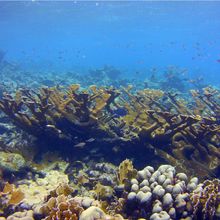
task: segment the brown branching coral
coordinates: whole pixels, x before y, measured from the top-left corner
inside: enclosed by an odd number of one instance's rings
[[[219,118],[220,114],[220,106],[219,101],[220,95],[218,90],[211,87],[207,87],[203,89],[203,93],[201,94],[199,91],[195,90],[191,90],[191,93],[195,100],[197,107],[194,111],[199,112],[200,114],[212,116],[218,118]]]
[[[123,90],[128,98],[124,97],[120,99],[121,103],[126,109],[128,113],[127,115],[120,119],[124,124],[125,127],[129,127],[128,137],[132,136],[131,133],[139,139],[139,141],[153,145],[158,155],[174,165],[179,165],[184,169],[193,165],[194,169],[200,172],[200,176],[208,175],[219,172],[220,147],[219,144],[220,138],[219,111],[220,105],[218,97],[219,97],[219,91],[208,88],[204,89],[204,94],[193,93],[193,97],[196,104],[194,107],[190,107],[190,103],[179,98],[177,94],[165,93],[159,90],[147,90],[139,91],[135,94],[131,93],[131,87]],[[201,165],[205,162],[207,164],[207,168],[205,168]],[[200,111],[202,107],[204,110]],[[193,113],[199,113],[196,115]]]
[[[213,181],[208,180],[204,181],[204,183],[199,185],[196,189],[192,192],[190,197],[192,202],[194,219],[202,219],[206,220],[219,219],[220,217],[220,180],[216,179],[212,180]]]
[[[81,134],[88,138],[93,133],[108,132],[108,125],[108,121],[112,119],[109,113],[111,109],[111,105],[115,104],[114,100],[120,93],[114,89],[96,88],[96,86],[91,86],[89,91],[79,91],[79,85],[72,85],[68,90],[64,90],[57,88],[43,88],[38,92],[23,89],[16,92],[15,96],[4,94],[4,96],[0,102],[0,109],[13,120],[14,123],[27,132],[37,137],[45,136],[49,139],[65,139],[74,142],[74,138]],[[112,136],[114,132],[109,132]]]
[[[198,172],[202,176],[215,175],[220,173],[220,167],[219,163],[220,157],[220,106],[219,99],[220,93],[218,90],[208,87],[202,91],[191,91],[192,96],[187,100],[182,98],[178,94],[159,90],[148,89],[132,92],[132,86],[124,88],[120,92],[112,88],[98,88],[94,85],[87,90],[81,90],[79,85],[75,84],[66,89],[57,88],[43,88],[38,92],[27,90],[18,90],[15,96],[5,94],[3,98],[0,102],[0,109],[12,119],[19,127],[40,139],[52,141],[57,143],[60,141],[67,143],[68,146],[75,146],[82,149],[87,139],[93,138],[108,142],[108,148],[113,149],[115,145],[125,144],[151,146],[158,157],[162,158],[173,165],[185,169],[191,167]],[[116,113],[119,108],[126,112],[121,115]],[[206,168],[202,165],[206,163]]]

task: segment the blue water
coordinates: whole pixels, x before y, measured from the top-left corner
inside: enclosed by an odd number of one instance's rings
[[[185,74],[191,77],[203,76],[207,82],[216,85],[220,85],[220,43],[220,2],[210,1],[161,2],[95,1],[86,2],[82,1],[56,2],[32,1],[18,2],[0,2],[0,49],[7,52],[6,58],[11,61],[19,63],[24,68],[36,71],[58,71],[77,70],[83,72],[90,68],[99,68],[106,64],[122,69],[124,75],[131,76],[136,70],[148,75],[151,68],[156,68],[160,71],[170,66],[175,66],[188,69]]]

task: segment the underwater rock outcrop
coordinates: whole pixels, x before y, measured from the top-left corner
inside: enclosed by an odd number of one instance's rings
[[[1,157],[0,164],[0,169],[7,172],[17,172],[21,170],[26,166],[26,162],[22,155],[21,155],[17,153],[9,153],[1,151],[0,152],[0,159]]]

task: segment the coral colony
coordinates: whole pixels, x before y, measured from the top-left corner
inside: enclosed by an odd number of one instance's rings
[[[62,83],[59,77],[47,78],[39,74],[30,79],[31,74],[22,73],[25,78],[15,78],[15,73],[22,70],[6,62],[1,68],[2,73],[0,77],[6,79],[0,86],[0,109],[1,113],[0,134],[0,220],[31,220],[35,219],[56,220],[121,220],[126,219],[135,220],[139,219],[154,220],[220,220],[220,140],[220,88],[203,85],[195,80],[182,80],[178,75],[178,69],[172,70],[172,74],[168,74],[169,70],[165,72],[163,79],[158,80],[155,76],[141,82],[123,79],[120,71],[111,66],[89,71],[87,83],[76,73],[68,74],[66,81]],[[182,86],[179,91],[170,78],[174,77],[181,81]],[[165,84],[170,90],[162,89]],[[97,81],[97,85],[89,83]]]

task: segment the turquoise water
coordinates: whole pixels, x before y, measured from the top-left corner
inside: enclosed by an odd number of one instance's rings
[[[171,65],[186,69],[187,77],[202,77],[208,82],[219,85],[220,79],[219,73],[220,69],[220,31],[220,2],[214,1],[157,1],[153,2],[149,1],[60,1],[56,2],[48,1],[23,1],[13,2],[1,1],[0,6],[0,48],[6,52],[6,58],[11,61],[19,63],[23,68],[44,71],[53,71],[60,72],[73,69],[83,73],[90,68],[99,68],[105,65],[112,65],[122,70],[125,76],[133,76],[135,71],[139,71],[145,76],[149,75],[149,70],[156,67],[159,72]]]

